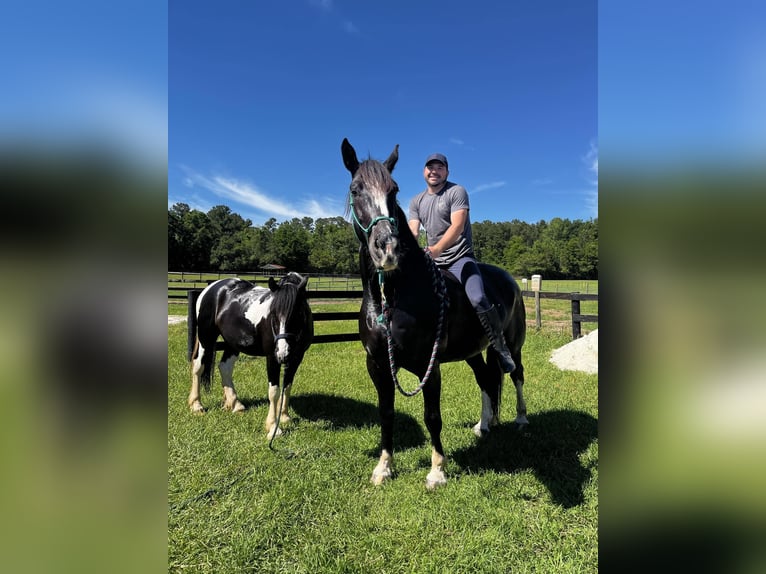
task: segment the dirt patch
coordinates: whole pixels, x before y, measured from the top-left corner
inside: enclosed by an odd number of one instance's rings
[[[169,315],[168,318],[168,325],[182,323],[188,320],[186,316],[176,315]]]

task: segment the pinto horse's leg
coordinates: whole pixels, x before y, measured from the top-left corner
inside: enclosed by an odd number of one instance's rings
[[[284,366],[283,383],[284,395],[280,415],[280,424],[286,424],[290,422],[289,411],[289,403],[292,385],[299,365],[302,359],[293,357],[291,361]]]
[[[219,371],[221,375],[221,381],[224,397],[224,409],[234,412],[241,412],[245,410],[244,405],[239,401],[234,387],[233,376],[234,367],[239,354],[231,349],[225,349],[219,364]]]
[[[278,414],[280,390],[279,384],[280,382],[280,373],[281,365],[273,355],[266,356],[267,368],[269,408],[265,424],[265,429],[267,434],[267,438],[271,439],[282,434],[282,430],[278,428],[276,422]],[[287,387],[285,387],[285,401],[288,393]],[[285,408],[283,404],[283,412],[285,412]]]
[[[381,427],[381,454],[378,463],[372,473],[371,482],[377,486],[382,484],[392,476],[393,452],[393,433],[394,411],[394,383],[388,368],[379,368],[373,358],[367,355],[367,366],[368,372],[377,390],[380,421]]]
[[[214,346],[209,350],[200,343],[199,339],[197,339],[192,357],[191,369],[192,383],[187,402],[192,413],[204,413],[205,409],[201,402],[200,387],[201,381],[207,390],[209,390],[210,382],[210,374],[215,352]]]
[[[445,485],[447,481],[443,468],[446,460],[440,436],[442,428],[442,420],[440,407],[441,379],[440,367],[435,365],[428,383],[423,387],[424,407],[424,419],[431,438],[432,448],[431,469],[426,478],[426,487],[430,490]]]
[[[489,348],[486,362],[480,353],[465,360],[473,371],[478,385],[481,390],[481,398],[482,406],[480,420],[472,429],[475,435],[479,437],[489,432],[491,426],[498,425],[503,378],[504,374],[493,349]]]

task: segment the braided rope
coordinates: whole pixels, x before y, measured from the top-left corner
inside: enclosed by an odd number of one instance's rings
[[[411,397],[421,392],[432,374],[438,350],[438,346],[441,339],[445,313],[448,303],[446,288],[443,277],[430,255],[427,251],[424,256],[429,264],[432,273],[433,281],[432,286],[436,295],[440,300],[439,312],[436,335],[427,369],[423,378],[413,391],[405,391],[398,380],[394,357],[394,347],[390,329],[390,308],[386,300],[384,292],[384,277],[383,272],[379,270],[379,280],[383,305],[382,312],[377,321],[382,324],[387,338],[389,361],[392,376],[397,388],[404,396]]]

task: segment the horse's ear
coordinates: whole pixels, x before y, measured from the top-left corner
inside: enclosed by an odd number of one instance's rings
[[[298,290],[305,290],[307,286],[308,281],[308,277],[303,277],[301,281],[298,286]]]
[[[344,138],[341,147],[343,160],[346,168],[351,174],[353,176],[359,168],[359,164],[356,153],[353,147],[349,142],[347,138]]]
[[[268,282],[269,289],[273,292],[277,291],[278,289],[278,285],[274,278],[273,277],[269,277]]]
[[[398,149],[399,145],[397,143],[389,157],[385,160],[384,165],[391,174],[398,160]]]

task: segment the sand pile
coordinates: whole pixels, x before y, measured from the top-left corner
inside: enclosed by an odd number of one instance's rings
[[[598,374],[598,328],[587,335],[573,341],[553,351],[549,361],[563,370],[572,370],[581,371],[592,374]]]

